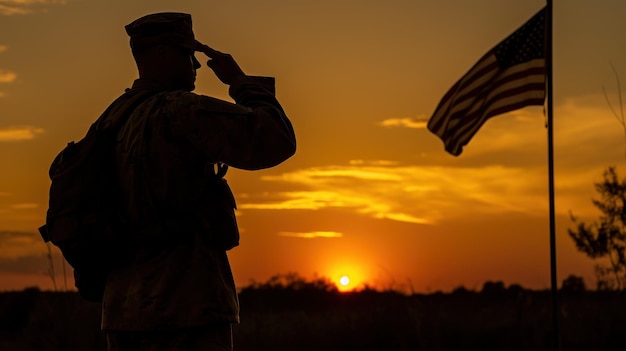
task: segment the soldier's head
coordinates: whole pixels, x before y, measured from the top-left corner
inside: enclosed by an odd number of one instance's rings
[[[201,51],[203,45],[194,38],[190,14],[168,12],[146,15],[125,26],[126,31],[129,36],[132,53],[137,65],[140,78],[149,79],[169,88],[191,90],[195,88],[196,69],[200,68],[200,64],[195,57],[195,51]]]

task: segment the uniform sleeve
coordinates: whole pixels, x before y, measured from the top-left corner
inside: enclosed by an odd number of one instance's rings
[[[295,135],[292,125],[274,94],[274,79],[270,77],[245,77],[247,78],[230,86],[229,93],[236,103],[225,101],[189,92],[178,92],[168,95],[170,110],[168,114],[172,119],[172,124],[178,127],[183,137],[187,139],[213,162],[221,162],[236,168],[250,170],[264,169],[278,165],[293,155],[296,149]]]

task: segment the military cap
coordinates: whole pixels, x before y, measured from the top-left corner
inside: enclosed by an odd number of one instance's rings
[[[187,48],[196,51],[202,51],[204,45],[195,39],[192,27],[191,14],[171,12],[161,12],[147,15],[137,19],[131,23],[125,26],[126,31],[130,38],[130,44],[132,49],[145,48],[161,44],[175,45]]]

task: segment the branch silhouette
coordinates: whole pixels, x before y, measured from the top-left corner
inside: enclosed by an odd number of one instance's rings
[[[622,126],[624,132],[625,144],[625,159],[626,157],[626,120],[624,114],[622,93],[621,90],[621,82],[617,71],[613,64],[610,61],[609,64],[615,75],[617,86],[618,97],[619,105],[619,114],[613,106],[610,100],[606,91],[606,87],[602,86],[602,90],[608,105],[612,112],[615,117]]]

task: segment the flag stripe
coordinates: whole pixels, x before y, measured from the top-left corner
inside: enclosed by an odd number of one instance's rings
[[[446,132],[443,137],[446,139],[455,140],[464,139],[464,135],[478,129],[476,125],[482,125],[483,121],[490,117],[505,113],[523,107],[533,104],[540,104],[544,101],[544,96],[537,97],[537,92],[543,89],[543,84],[530,83],[529,85],[524,86],[519,89],[525,91],[522,93],[516,93],[508,92],[502,95],[497,102],[491,106],[488,111],[473,114],[471,123],[465,123],[459,124],[455,130]]]
[[[546,77],[544,41],[545,7],[522,26],[478,60],[472,68],[451,87],[441,100],[426,127],[444,142],[446,150],[454,155],[460,155],[462,149],[489,118],[530,105],[542,105],[545,99],[545,81]]]
[[[498,101],[491,106],[490,110],[483,113],[477,113],[473,116],[474,120],[470,123],[463,123],[463,129],[458,129],[451,133],[444,136],[446,146],[450,145],[465,146],[486,120],[494,116],[515,110],[530,105],[542,105],[545,98],[544,90],[545,92],[544,82],[539,83],[530,83],[524,86],[521,86],[518,90],[524,93],[514,92],[508,92],[502,95]]]
[[[545,99],[544,93],[545,89],[543,81],[540,85],[534,83],[530,86],[535,86],[535,90],[525,90],[524,94],[519,94],[510,97],[504,98],[500,100],[498,106],[494,107],[491,111],[483,115],[471,125],[468,129],[458,132],[458,136],[450,138],[450,142],[446,142],[446,149],[450,148],[456,152],[451,152],[456,155],[460,154],[461,148],[467,144],[480,128],[489,118],[508,112],[532,105],[542,105]]]
[[[499,79],[495,80],[488,89],[482,89],[475,98],[471,100],[471,105],[465,107],[461,110],[456,110],[447,117],[452,121],[456,122],[449,125],[446,131],[439,135],[445,138],[449,134],[455,132],[460,122],[466,125],[471,125],[475,119],[480,118],[480,115],[489,113],[493,108],[492,106],[497,102],[498,98],[524,93],[526,89],[535,90],[544,90],[545,78],[545,63],[543,59],[538,59],[518,66],[523,66],[527,70],[521,71],[517,65],[510,75],[507,70],[501,75]],[[528,85],[534,83],[538,85]]]
[[[536,74],[545,75],[545,63],[543,59],[538,59],[511,68],[503,72],[492,78],[489,83],[479,87],[477,87],[470,92],[464,95],[462,100],[465,100],[466,102],[457,103],[457,108],[451,109],[449,113],[450,118],[457,118],[458,112],[469,113],[474,111],[477,107],[468,107],[468,105],[473,105],[477,99],[485,98],[485,95],[490,96],[494,95],[494,90],[500,89],[506,83],[519,79],[523,79],[527,76]]]
[[[488,80],[496,75],[498,66],[495,56],[490,55],[483,61],[478,63],[482,65],[477,64],[467,75],[456,83],[442,99],[433,116],[429,122],[429,129],[435,131],[439,130],[445,126],[441,125],[446,121],[444,117],[450,112],[450,108],[456,103],[456,97],[465,90],[467,85],[473,86],[474,81],[484,76],[484,80]]]
[[[470,100],[466,98],[467,103],[463,104],[458,108],[452,109],[448,113],[446,118],[452,120],[456,120],[463,117],[463,114],[474,112],[477,108],[476,106],[480,107],[480,102],[485,100],[485,95],[497,93],[502,84],[517,79],[522,79],[526,78],[525,75],[533,75],[537,74],[542,75],[538,78],[542,80],[545,73],[545,63],[543,59],[530,61],[529,63],[518,65],[524,67],[513,66],[516,68],[512,68],[504,72],[487,87],[481,87],[473,91],[474,99]],[[473,109],[471,105],[477,105],[473,107]]]

